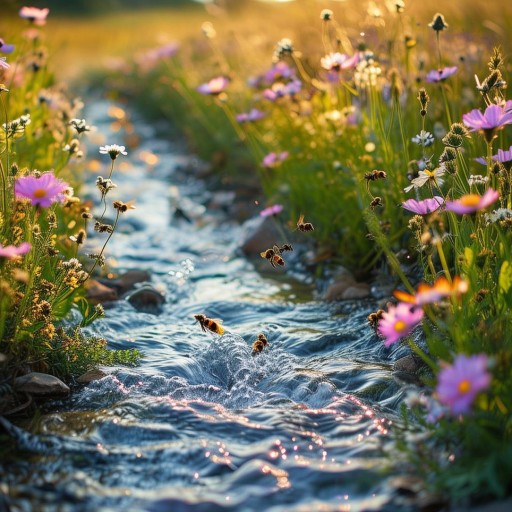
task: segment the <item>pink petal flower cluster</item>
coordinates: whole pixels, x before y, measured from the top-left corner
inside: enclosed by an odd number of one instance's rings
[[[481,354],[470,356],[459,354],[455,359],[452,365],[445,366],[439,373],[436,391],[440,402],[448,406],[453,414],[464,414],[469,412],[473,402],[478,393],[488,388],[491,382],[491,377],[487,371],[488,359],[485,354]]]
[[[434,196],[434,197],[421,200],[410,199],[402,203],[403,208],[412,212],[416,214],[422,215],[426,215],[435,211],[444,205],[444,199],[440,196]]]
[[[453,75],[457,72],[457,66],[450,67],[445,67],[437,70],[433,70],[429,71],[426,77],[426,83],[435,83],[446,80],[448,78]]]
[[[347,69],[352,69],[359,63],[360,59],[360,54],[357,52],[351,57],[345,54],[342,54],[338,52],[332,52],[327,55],[321,59],[321,66],[325,69],[329,71],[339,71]]]
[[[247,113],[241,113],[236,115],[236,119],[239,123],[243,123],[256,121],[264,118],[266,115],[263,111],[253,108]]]
[[[460,215],[473,213],[477,211],[485,208],[495,202],[499,198],[499,193],[490,187],[484,194],[483,196],[476,194],[468,194],[463,196],[457,200],[446,202],[446,210],[451,211]]]
[[[266,168],[270,168],[275,167],[285,160],[290,154],[286,151],[277,153],[275,152],[268,153],[263,159],[262,162],[262,166]]]
[[[18,256],[24,255],[29,252],[31,248],[31,244],[27,242],[23,242],[17,247],[13,245],[3,246],[0,243],[0,257],[8,259],[12,259]]]
[[[229,83],[229,79],[223,76],[219,76],[210,80],[209,82],[201,84],[196,90],[202,94],[208,95],[217,95],[225,90]]]
[[[42,26],[46,23],[46,19],[50,9],[46,8],[41,9],[36,7],[31,7],[25,6],[20,9],[19,14],[20,17],[28,20],[34,24]]]
[[[283,209],[283,205],[279,204],[275,204],[264,209],[260,212],[260,216],[263,217],[267,217],[279,214]]]
[[[65,200],[64,191],[70,187],[67,183],[55,177],[54,172],[45,172],[40,177],[30,176],[22,177],[17,179],[14,187],[16,198],[21,199],[27,199],[31,201],[32,205],[36,206],[40,206],[44,208],[51,206],[54,202],[61,202]]]
[[[381,319],[378,324],[378,333],[385,338],[384,345],[387,347],[397,342],[399,339],[409,335],[416,325],[422,320],[424,313],[422,309],[410,304],[400,302],[395,306],[390,306],[387,312],[384,312]]]

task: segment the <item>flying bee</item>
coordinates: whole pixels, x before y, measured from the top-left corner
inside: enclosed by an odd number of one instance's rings
[[[281,249],[275,244],[272,249],[268,249],[265,251],[260,253],[261,256],[269,261],[273,268],[276,268],[276,265],[283,266],[285,265],[285,261],[281,256]]]
[[[304,215],[301,213],[297,222],[297,227],[300,231],[304,232],[313,231],[314,227],[312,223],[308,222],[304,222]]]
[[[380,309],[375,312],[371,313],[367,318],[369,325],[375,330],[377,329],[379,321],[381,320],[383,316],[384,310]]]
[[[388,174],[384,171],[380,170],[374,170],[370,172],[366,172],[364,175],[364,179],[366,180],[366,186],[368,193],[369,191],[369,185],[370,181],[376,181],[380,179],[386,179]]]
[[[281,254],[284,252],[289,251],[293,251],[293,248],[291,244],[288,244],[286,243],[279,247],[279,250]]]
[[[193,317],[200,323],[201,329],[205,332],[209,331],[218,334],[222,336],[226,330],[221,326],[222,321],[218,319],[211,319],[202,314],[197,314]]]
[[[253,356],[257,354],[262,352],[265,347],[269,345],[268,341],[266,337],[263,333],[259,333],[257,337],[252,346],[252,354]]]

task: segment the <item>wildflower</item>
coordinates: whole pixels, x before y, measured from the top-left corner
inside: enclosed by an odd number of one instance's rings
[[[25,254],[29,252],[31,248],[31,244],[27,242],[23,242],[17,247],[13,245],[4,246],[0,243],[0,257],[8,259],[12,259]]]
[[[266,83],[270,84],[277,80],[288,80],[292,79],[296,77],[296,72],[295,68],[290,67],[285,61],[280,61],[275,64],[263,75],[263,79]]]
[[[490,188],[484,193],[483,197],[477,194],[468,194],[455,201],[448,201],[446,204],[446,210],[452,211],[460,215],[472,213],[485,208],[496,201],[499,196],[498,192]]]
[[[484,135],[485,140],[489,143],[495,138],[498,130],[503,128],[506,125],[512,123],[512,110],[510,110],[511,105],[507,102],[504,109],[502,106],[494,104],[488,106],[483,115],[480,110],[476,109],[473,110],[469,113],[463,115],[463,123],[472,131],[482,131]]]
[[[333,16],[333,11],[329,9],[324,9],[321,11],[320,18],[325,21],[329,21],[332,20]]]
[[[31,123],[31,118],[30,114],[25,114],[7,123],[3,123],[1,126],[5,133],[7,138],[12,137],[18,138],[23,135],[25,131],[25,127]]]
[[[329,71],[337,71],[354,68],[358,64],[359,60],[359,53],[355,53],[351,58],[348,55],[337,52],[335,53],[332,52],[327,55],[321,59],[321,66],[325,69]]]
[[[48,8],[41,9],[36,7],[29,7],[25,6],[20,9],[19,14],[20,17],[28,20],[34,24],[42,26],[46,23],[46,19],[49,12]]]
[[[499,208],[490,213],[486,213],[484,216],[487,224],[490,224],[505,220],[512,219],[512,210],[505,208]]]
[[[267,217],[276,215],[280,213],[283,209],[283,205],[279,204],[275,204],[264,209],[260,212],[260,216],[263,217]]]
[[[419,90],[418,96],[417,98],[420,103],[421,108],[420,113],[422,117],[426,116],[427,112],[428,104],[430,100],[428,94],[424,88],[423,88]]]
[[[463,414],[468,413],[474,400],[478,393],[488,388],[491,383],[491,377],[487,371],[488,359],[485,354],[479,354],[471,356],[467,356],[463,354],[456,355],[453,365],[448,365],[441,369],[438,376],[438,380],[436,391],[440,402],[448,406],[453,414]]]
[[[287,83],[277,82],[272,85],[271,88],[265,89],[263,92],[263,97],[271,101],[274,101],[279,98],[289,95],[291,96],[296,94],[300,91],[302,87],[302,83],[298,80],[295,79]]]
[[[426,77],[427,83],[435,83],[446,80],[448,78],[453,75],[457,72],[457,66],[453,66],[451,67],[447,67],[441,68],[437,70],[433,70],[429,71]]]
[[[236,120],[240,123],[250,122],[259,120],[264,118],[266,115],[264,112],[254,108],[247,113],[241,113],[237,115],[236,116]]]
[[[435,13],[434,17],[432,22],[428,24],[428,26],[438,33],[443,30],[449,27],[445,20],[443,15],[439,13]]]
[[[226,77],[220,76],[210,80],[209,82],[202,84],[195,89],[202,94],[219,95],[227,86],[229,83],[229,81]]]
[[[289,153],[285,151],[278,153],[272,152],[268,154],[263,158],[262,162],[262,166],[266,168],[270,168],[275,167],[282,162],[288,157]]]
[[[411,141],[423,147],[428,147],[434,143],[434,136],[429,132],[424,130],[420,130],[422,131],[410,140],[413,140]]]
[[[15,194],[17,199],[29,199],[34,206],[38,205],[45,208],[56,202],[62,202],[66,199],[64,192],[70,187],[67,183],[55,177],[52,171],[41,174],[39,177],[33,176],[29,176],[18,178],[15,183]]]
[[[447,297],[466,293],[468,289],[468,282],[457,276],[450,283],[446,277],[442,276],[435,281],[433,285],[429,285],[426,283],[422,283],[419,285],[415,294],[410,294],[401,290],[396,290],[392,293],[397,299],[403,302],[420,306],[437,302],[441,299]]]
[[[420,188],[428,182],[433,182],[438,188],[445,182],[441,177],[445,174],[445,169],[443,163],[440,166],[432,171],[428,169],[420,170],[418,174],[418,177],[411,180],[411,185],[403,189],[406,192],[408,192],[414,188]]]
[[[112,145],[109,145],[101,146],[99,150],[100,155],[101,154],[108,154],[112,160],[115,160],[119,154],[126,155],[127,155],[126,149],[125,146],[122,146],[115,144]]]
[[[476,175],[470,175],[468,179],[468,183],[470,186],[482,184],[484,185],[489,181],[489,177],[488,176]]]
[[[80,134],[87,131],[91,131],[91,127],[87,125],[85,119],[78,119],[74,118],[68,123],[78,132],[76,133]]]
[[[280,60],[285,54],[292,54],[294,50],[293,43],[290,38],[282,38],[276,45],[273,56],[273,61],[276,62]]]
[[[101,176],[98,176],[96,181],[96,185],[102,194],[102,195],[106,195],[110,190],[117,187],[117,185],[113,183],[111,179],[106,179]]]
[[[436,196],[418,201],[414,199],[410,199],[402,203],[402,207],[416,214],[422,215],[426,215],[435,211],[439,208],[444,204],[444,199],[440,196]]]
[[[0,38],[0,52],[4,53],[9,54],[13,52],[15,48],[15,46],[11,44],[6,44],[2,38]]]
[[[10,67],[10,66],[6,61],[6,57],[0,57],[0,70],[3,69],[9,69]]]
[[[407,336],[422,319],[424,314],[422,308],[417,308],[408,304],[400,302],[395,306],[390,306],[387,312],[383,313],[378,325],[378,333],[385,337],[384,344],[387,347],[395,343],[401,338]]]

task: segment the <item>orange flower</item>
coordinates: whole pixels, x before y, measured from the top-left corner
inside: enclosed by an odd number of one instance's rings
[[[464,293],[468,290],[468,283],[457,275],[450,284],[446,277],[442,276],[435,281],[433,285],[429,285],[426,283],[421,283],[418,288],[415,294],[410,294],[400,290],[395,290],[393,294],[399,301],[417,305],[422,305],[436,302],[445,297],[456,295]]]

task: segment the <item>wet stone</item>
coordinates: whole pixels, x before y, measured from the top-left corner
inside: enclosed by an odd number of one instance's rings
[[[91,304],[98,304],[113,301],[118,299],[118,294],[115,289],[109,287],[94,279],[90,279],[86,284],[86,296],[88,300]]]
[[[153,314],[159,314],[162,312],[165,299],[163,295],[151,285],[144,285],[132,292],[124,298],[138,311]]]
[[[425,368],[425,363],[417,356],[413,354],[408,355],[403,357],[394,362],[392,376],[400,383],[419,385],[422,385],[423,383],[420,377],[421,370]]]
[[[145,270],[132,269],[125,272],[115,279],[102,279],[100,282],[108,287],[115,289],[119,295],[122,295],[129,291],[134,289],[135,285],[141,283],[149,281],[151,278],[151,274]]]
[[[15,387],[16,391],[26,392],[31,395],[39,397],[65,397],[69,395],[70,390],[68,386],[55,376],[37,372],[33,372],[15,379]]]
[[[274,220],[270,217],[257,217],[246,222],[244,226],[244,234],[243,239],[240,245],[241,250],[248,256],[259,256],[261,252],[271,247],[275,244],[280,242],[282,237],[279,232]]]
[[[329,286],[324,294],[324,300],[329,301],[346,300],[350,300],[366,298],[370,295],[370,286],[366,283],[359,283],[349,274],[344,274],[335,282]]]
[[[93,369],[86,372],[77,378],[77,382],[81,384],[86,384],[94,381],[99,380],[107,376],[107,373],[106,373],[99,369]]]

